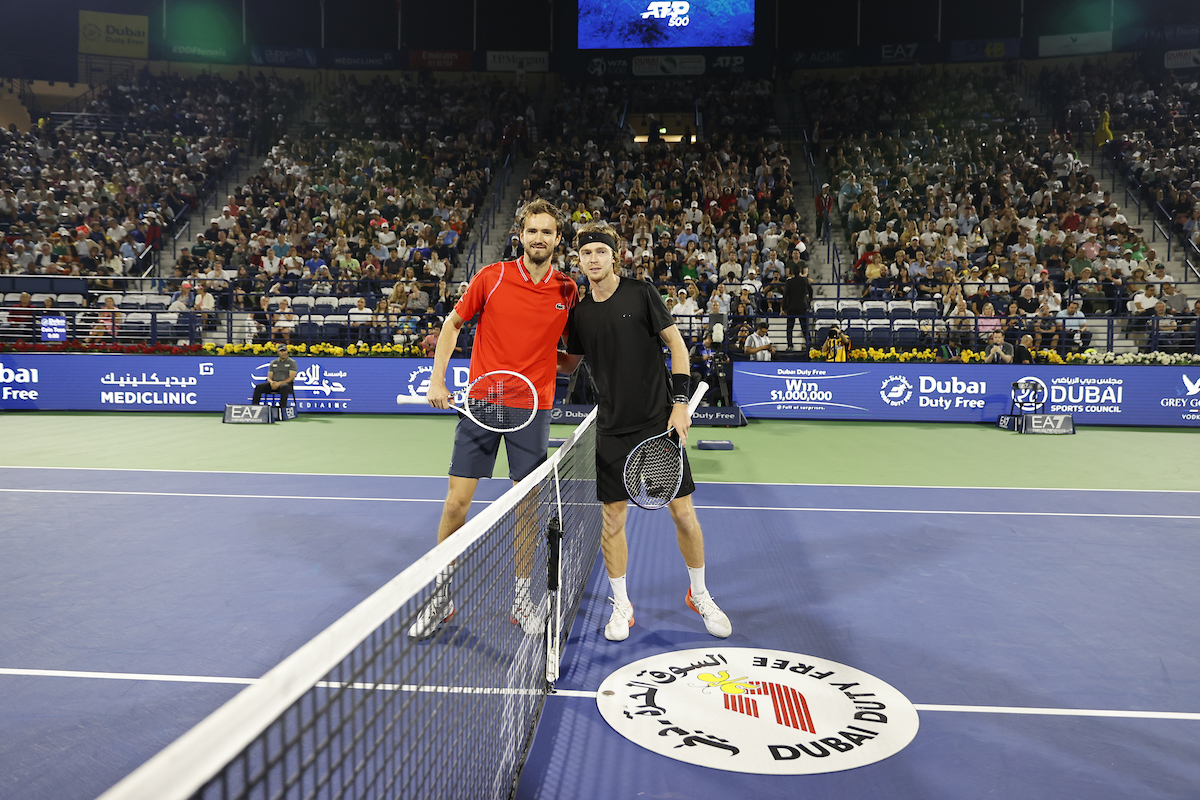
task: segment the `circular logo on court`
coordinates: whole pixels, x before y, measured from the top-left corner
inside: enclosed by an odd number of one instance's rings
[[[882,680],[844,664],[808,655],[754,648],[715,647],[672,652],[643,659],[616,670],[602,684],[596,697],[601,715],[619,733],[640,746],[673,759],[711,768],[744,773],[787,775],[827,773],[861,767],[892,756],[913,741],[919,726],[917,711],[899,691]]]
[[[83,37],[88,40],[97,40],[101,38],[102,32],[100,28],[93,23],[87,23],[83,29]]]
[[[906,377],[898,375],[888,377],[881,385],[880,394],[882,399],[891,406],[900,406],[906,403],[911,397],[913,393],[913,387]]]
[[[1049,391],[1045,383],[1039,378],[1032,376],[1027,376],[1021,378],[1013,384],[1011,397],[1013,405],[1018,409],[1024,412],[1034,412],[1043,407],[1049,396]]]
[[[564,415],[564,411],[561,406],[555,405],[550,410],[550,420],[553,422],[561,421]]]

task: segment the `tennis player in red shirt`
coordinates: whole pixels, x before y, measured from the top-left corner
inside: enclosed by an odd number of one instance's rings
[[[490,371],[508,370],[524,374],[538,390],[538,411],[532,423],[518,431],[503,434],[485,430],[465,416],[458,421],[449,471],[449,485],[438,530],[439,543],[464,525],[480,477],[491,477],[501,438],[505,441],[511,479],[517,483],[547,458],[549,419],[558,368],[565,355],[558,353],[570,312],[577,299],[576,282],[551,266],[551,256],[561,240],[565,219],[558,209],[539,198],[521,207],[516,217],[524,254],[514,261],[500,261],[480,269],[445,322],[438,341],[427,397],[431,406],[443,409],[450,408],[451,395],[445,383],[445,372],[464,324],[478,315],[470,367],[470,380]],[[517,541],[517,588],[511,618],[532,635],[543,629],[529,594],[529,577],[535,541]],[[438,587],[408,632],[411,638],[430,638],[455,611],[450,589],[451,568],[438,577]]]

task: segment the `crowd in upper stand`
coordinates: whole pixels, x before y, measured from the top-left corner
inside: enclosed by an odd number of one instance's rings
[[[808,260],[808,244],[793,191],[790,160],[780,142],[778,129],[765,136],[763,123],[770,118],[771,86],[760,81],[707,82],[672,80],[652,83],[566,86],[552,106],[556,109],[547,127],[554,135],[536,155],[529,176],[522,181],[518,205],[539,196],[560,206],[569,224],[554,258],[555,265],[584,285],[573,243],[575,228],[596,218],[611,222],[622,238],[619,268],[624,276],[656,283],[685,335],[698,343],[715,324],[730,325],[729,342],[738,349],[754,331],[756,315],[782,312],[783,283],[789,268],[799,269]],[[679,98],[698,98],[704,139],[697,140],[690,125],[680,142],[667,142],[653,133],[648,142],[635,142],[632,126],[618,124],[627,100],[636,108],[660,107]],[[518,255],[521,247],[513,231],[505,257]]]
[[[155,77],[144,71],[128,83],[100,91],[90,106],[93,112],[122,115],[118,129],[93,118],[70,127],[35,127],[23,133],[14,126],[0,133],[0,227],[5,235],[0,247],[0,274],[95,276],[95,289],[119,288],[110,277],[145,273],[175,219],[192,206],[207,183],[230,170],[253,127],[299,98],[300,86],[262,77],[227,81],[205,75],[193,79]]]
[[[1058,122],[1063,129],[1087,136],[1106,156],[1117,160],[1120,171],[1133,182],[1141,199],[1152,207],[1158,203],[1166,214],[1172,233],[1192,246],[1187,250],[1193,262],[1200,265],[1200,76],[1195,71],[1147,74],[1138,64],[1123,60],[1111,63],[1085,61],[1082,65],[1044,70],[1037,86],[1052,108],[1060,109]]]
[[[822,188],[844,224],[854,250],[844,277],[865,300],[932,301],[946,324],[926,326],[927,339],[936,340],[939,329],[964,346],[975,346],[978,335],[999,327],[1013,344],[1029,335],[1034,346],[1084,349],[1099,326],[1087,316],[1132,313],[1140,316],[1129,325],[1149,350],[1177,346],[1179,327],[1166,317],[1197,314],[1139,228],[1129,221],[1086,164],[1079,161],[1072,141],[1055,130],[1039,133],[1010,76],[998,70],[938,74],[937,70],[880,78],[853,77],[846,81],[814,80],[801,90],[818,123],[820,150],[833,185]]]

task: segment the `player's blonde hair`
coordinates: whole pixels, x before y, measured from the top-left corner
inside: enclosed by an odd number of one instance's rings
[[[610,236],[617,244],[616,250],[619,250],[622,240],[616,229],[609,222],[602,220],[594,220],[583,224],[578,227],[576,231],[576,237],[580,234],[592,232],[597,233],[601,233]]]

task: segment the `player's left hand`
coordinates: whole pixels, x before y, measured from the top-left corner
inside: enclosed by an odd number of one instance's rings
[[[687,436],[691,425],[691,421],[686,404],[675,404],[670,415],[668,422],[669,428],[675,430],[679,437],[681,445],[686,446],[687,442]]]

